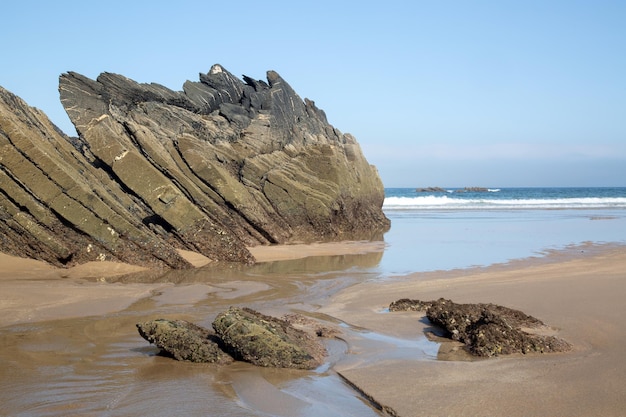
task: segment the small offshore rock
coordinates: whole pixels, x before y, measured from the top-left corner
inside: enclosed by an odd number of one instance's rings
[[[459,193],[468,192],[473,192],[475,193],[480,192],[478,193],[488,192],[489,190],[488,188],[484,187],[477,187],[473,186],[475,187],[464,187],[463,189],[455,190],[455,192],[461,192]]]
[[[445,189],[441,187],[426,187],[422,188],[418,188],[415,190],[416,192],[427,193],[443,193],[447,192],[446,189]]]

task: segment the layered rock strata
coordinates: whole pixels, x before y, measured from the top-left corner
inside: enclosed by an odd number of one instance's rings
[[[255,262],[247,246],[305,241],[368,239],[380,236],[390,225],[381,209],[385,191],[375,168],[366,161],[355,138],[332,127],[311,100],[302,100],[276,72],[268,71],[266,82],[245,77],[241,81],[217,64],[197,82],[186,81],[182,91],[173,91],[157,84],[141,84],[120,75],[103,73],[95,81],[74,72],[61,75],[59,87],[61,100],[80,137],[68,138],[41,113],[7,91],[0,89],[0,227],[2,252],[39,259],[63,266],[94,260],[113,260],[147,266],[185,268],[191,265],[179,255],[178,249],[196,251],[216,261]]]

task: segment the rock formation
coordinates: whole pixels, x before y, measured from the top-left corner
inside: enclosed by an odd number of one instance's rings
[[[483,187],[463,187],[465,188],[452,190],[457,193],[479,193],[488,192],[490,189]],[[424,188],[418,188],[414,191],[421,193],[448,193],[449,191],[441,187],[426,187]]]
[[[231,307],[217,316],[213,323],[214,332],[183,320],[170,320],[160,319],[136,324],[140,335],[149,342],[154,344],[166,354],[178,360],[224,364],[231,362],[234,358],[248,362],[258,366],[303,369],[312,369],[322,364],[326,353],[325,348],[310,331],[297,328],[289,321],[265,315],[248,308]],[[316,331],[316,335],[322,335]]]
[[[368,164],[354,138],[333,128],[311,100],[302,100],[276,72],[268,71],[266,83],[244,76],[242,82],[217,64],[197,82],[187,81],[179,93],[157,84],[140,84],[118,74],[102,73],[95,81],[73,72],[61,75],[59,88],[61,100],[80,137],[68,138],[41,113],[7,91],[0,88],[0,252],[43,260],[63,267],[92,260],[114,260],[152,267],[190,268],[177,249],[196,251],[214,260],[252,263],[254,259],[246,247],[295,241],[323,241],[379,237],[390,225],[382,210],[384,190],[376,169]]]
[[[488,188],[484,187],[478,187],[474,186],[472,187],[465,187],[462,189],[455,190],[455,192],[459,192],[461,193],[465,192],[472,193],[482,193],[487,192],[490,190]]]
[[[426,187],[424,188],[418,188],[415,190],[416,192],[425,193],[445,193],[448,191],[447,190],[441,187]]]
[[[477,356],[488,357],[504,354],[538,352],[542,353],[567,351],[572,348],[569,343],[550,335],[533,334],[532,330],[546,326],[541,321],[520,311],[493,304],[459,304],[442,298],[435,301],[426,301],[403,299],[392,302],[389,307],[389,311],[426,311],[426,316],[431,323],[444,329],[451,339],[465,344],[469,352]]]
[[[136,324],[139,333],[144,339],[156,346],[163,352],[177,360],[191,362],[224,364],[232,362],[233,358],[220,347],[220,342],[213,332],[207,329],[184,320],[174,320],[159,319]]]
[[[303,369],[313,369],[321,364],[326,354],[324,347],[308,333],[295,327],[285,320],[267,316],[250,309],[233,307],[218,315],[213,323],[213,328],[231,354],[237,358],[259,366],[268,367],[279,367]]]

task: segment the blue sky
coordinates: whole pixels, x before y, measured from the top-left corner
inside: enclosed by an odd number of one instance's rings
[[[42,110],[67,134],[76,134],[58,99],[58,75],[73,70],[94,79],[102,71],[116,72],[140,82],[156,82],[178,91],[186,79],[194,80],[217,62],[234,74],[265,80],[266,70],[275,70],[302,96],[314,100],[335,127],[356,136],[369,162],[377,166],[386,187],[460,186],[626,186],[626,1],[420,1],[350,2],[318,0],[314,2],[188,1],[22,1],[3,5],[0,35],[3,45],[0,66],[0,85]]]

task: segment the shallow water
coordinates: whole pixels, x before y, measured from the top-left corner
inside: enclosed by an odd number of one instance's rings
[[[447,270],[504,263],[517,259],[544,256],[546,251],[557,250],[586,243],[613,243],[626,244],[626,210],[622,209],[573,209],[569,210],[525,210],[413,211],[389,211],[385,214],[392,220],[391,230],[384,236],[389,245],[377,269],[383,275],[398,275],[421,271]]]
[[[101,415],[112,416],[183,415],[258,416],[290,416],[347,415],[378,416],[379,412],[340,378],[332,369],[333,362],[345,355],[348,348],[344,341],[328,341],[329,363],[314,371],[264,369],[243,363],[220,367],[214,365],[185,363],[162,357],[138,335],[134,323],[159,317],[186,319],[207,327],[218,313],[232,305],[249,306],[265,313],[279,316],[292,311],[311,312],[332,293],[357,281],[371,278],[372,274],[363,271],[380,262],[381,252],[361,255],[342,256],[265,264],[246,268],[239,266],[170,272],[160,275],[153,273],[138,274],[111,280],[117,282],[175,282],[151,297],[139,301],[123,311],[103,317],[90,317],[11,326],[0,329],[0,415],[15,416]],[[345,273],[351,270],[362,272]]]
[[[535,212],[411,213],[389,214],[393,229],[385,236],[386,252],[312,258],[259,264],[251,267],[231,266],[164,273],[143,273],[109,280],[120,283],[171,283],[151,297],[138,301],[123,311],[102,316],[22,324],[0,328],[0,416],[48,416],[71,415],[91,416],[200,415],[244,416],[377,416],[381,413],[334,372],[333,367],[353,361],[373,361],[383,357],[435,361],[439,344],[427,340],[418,325],[412,339],[401,339],[336,322],[330,317],[320,317],[315,312],[332,294],[357,282],[384,279],[394,274],[500,263],[530,256],[542,256],[546,251],[589,242],[625,243],[626,217],[624,211],[605,211],[561,210]],[[329,341],[330,358],[327,364],[314,371],[264,369],[241,363],[220,367],[214,365],[185,363],[162,357],[138,335],[134,323],[160,317],[186,319],[209,328],[214,317],[231,305],[247,306],[275,316],[299,311],[343,328],[347,342]]]

